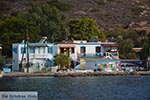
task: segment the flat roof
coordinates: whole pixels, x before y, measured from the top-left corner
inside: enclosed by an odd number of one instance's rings
[[[85,43],[79,43],[76,45],[101,45],[101,43],[99,42],[89,42]]]
[[[29,47],[45,47],[50,45],[54,45],[50,43],[29,43]]]

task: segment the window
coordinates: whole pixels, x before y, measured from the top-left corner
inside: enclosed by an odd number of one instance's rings
[[[64,53],[65,52],[64,48],[60,48],[60,53]]]
[[[86,51],[85,52],[85,47],[82,46],[80,49],[81,53],[85,53]]]
[[[43,53],[46,53],[46,48],[44,47],[43,49]]]
[[[40,55],[41,51],[40,48],[38,48],[38,52]]]
[[[48,49],[48,53],[51,53],[52,55],[53,51],[53,47],[49,47]]]
[[[102,47],[98,46],[96,48],[96,56],[101,56],[101,48]]]
[[[30,48],[30,53],[35,53],[35,48]]]
[[[96,53],[100,53],[101,52],[101,48],[102,47],[98,46],[96,48]]]
[[[74,48],[71,48],[71,53],[74,53]]]
[[[26,53],[26,49],[23,47],[21,47],[21,53]]]
[[[46,53],[46,48],[44,47],[39,47],[38,49],[38,53],[41,54],[42,53]]]

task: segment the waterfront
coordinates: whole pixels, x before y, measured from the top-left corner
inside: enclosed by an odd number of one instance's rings
[[[150,100],[150,94],[149,96],[150,90],[150,86],[149,88],[150,80],[150,76],[100,76],[96,77],[92,76],[94,77],[61,77],[57,78],[51,77],[29,77],[9,78],[1,78],[0,81],[0,90],[3,91],[38,91],[39,96],[39,100]]]

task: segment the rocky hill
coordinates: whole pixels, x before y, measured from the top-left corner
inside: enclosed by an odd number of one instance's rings
[[[72,7],[70,10],[64,11],[69,17],[70,18],[77,18],[90,17],[96,20],[97,22],[98,27],[103,31],[111,31],[117,28],[121,28],[139,30],[144,30],[148,32],[149,34],[150,30],[150,0],[46,0],[49,1],[58,1],[67,3],[73,6]],[[1,0],[0,3],[0,8],[2,13],[6,15],[10,15],[15,11],[24,11],[30,8],[30,6],[28,6],[32,3],[39,2],[43,3],[47,1],[45,0]],[[3,5],[3,9],[2,7]]]
[[[97,23],[100,29],[106,31],[110,31],[116,28],[129,28],[139,30],[143,30],[143,29],[149,32],[150,32],[150,1],[148,0],[64,0],[62,1],[70,3],[74,5],[74,7],[72,10],[68,11],[69,16],[72,17],[78,18],[80,17],[84,17],[86,16],[91,17],[97,20]]]

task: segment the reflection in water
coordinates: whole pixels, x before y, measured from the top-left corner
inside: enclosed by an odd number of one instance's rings
[[[39,100],[150,100],[150,94],[149,96],[150,90],[150,76],[105,76],[101,76],[99,77],[70,77],[60,78],[46,77],[26,78],[14,78],[4,79],[0,79],[0,90],[3,91],[38,91],[39,96]]]

